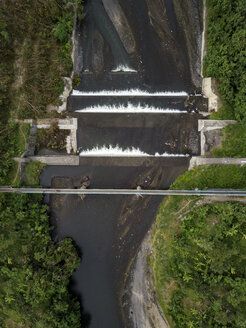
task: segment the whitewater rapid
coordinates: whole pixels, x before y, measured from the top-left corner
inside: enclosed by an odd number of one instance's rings
[[[179,91],[175,92],[169,91],[158,92],[150,93],[150,92],[139,89],[129,89],[125,90],[109,90],[91,91],[85,92],[87,91],[73,90],[71,95],[74,96],[125,96],[132,96],[136,97],[140,96],[161,97],[186,97],[188,94],[184,91]]]
[[[127,66],[123,65],[119,65],[118,67],[112,70],[112,72],[124,72],[137,73],[137,71]]]
[[[118,106],[113,105],[109,106],[93,106],[78,110],[76,110],[76,112],[81,113],[153,113],[151,114],[156,113],[158,114],[163,113],[170,113],[174,114],[183,113],[187,113],[187,111],[182,111],[177,109],[171,108],[161,108],[149,106],[143,106],[140,104],[136,105],[129,103],[128,102],[127,106],[122,105]]]
[[[79,155],[82,157],[135,157],[189,157],[189,155],[187,154],[178,154],[164,153],[160,154],[157,152],[153,155],[146,153],[142,151],[138,148],[131,147],[124,149],[123,149],[117,145],[118,146],[114,146],[108,145],[110,146],[94,147],[95,148],[80,151]]]

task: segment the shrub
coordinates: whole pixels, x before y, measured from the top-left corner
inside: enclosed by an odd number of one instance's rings
[[[205,76],[217,78],[220,82],[218,88],[224,102],[232,112],[228,118],[234,117],[238,120],[246,123],[246,63],[245,59],[246,43],[246,29],[245,25],[246,17],[246,8],[244,0],[207,0],[208,12],[208,41],[207,54],[204,60],[204,70]]]

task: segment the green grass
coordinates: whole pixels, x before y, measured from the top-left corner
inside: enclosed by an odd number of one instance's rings
[[[63,77],[70,76],[72,70],[71,49],[71,40],[74,18],[74,10],[78,5],[78,15],[81,19],[83,15],[82,0],[35,0],[31,1],[21,0],[17,1],[11,0],[2,0],[0,8],[0,105],[0,184],[10,184],[15,175],[16,165],[12,159],[22,155],[25,149],[29,127],[23,124],[17,131],[17,124],[11,123],[13,119],[53,117],[60,115],[55,111],[47,113],[47,105],[60,105],[59,97],[64,88]]]
[[[5,119],[10,116],[16,118],[34,118],[52,116],[54,113],[47,113],[46,108],[48,104],[60,105],[59,95],[63,92],[64,86],[63,77],[70,76],[73,66],[71,58],[71,37],[73,29],[75,7],[79,6],[78,13],[81,17],[83,8],[81,0],[66,0],[62,1],[44,0],[24,1],[2,0],[0,11],[0,70],[1,76],[0,89],[0,106],[5,110],[0,110]]]
[[[200,166],[186,172],[178,178],[170,187],[170,189],[196,189],[194,188],[203,189],[215,188],[242,189],[246,189],[246,166],[240,167],[236,165],[207,165],[205,166]]]
[[[180,198],[168,197],[161,206],[157,218],[156,227],[153,233],[153,244],[154,254],[151,260],[151,264],[154,272],[156,288],[159,302],[168,320],[171,327],[185,328],[189,327],[210,328],[245,327],[245,299],[243,290],[245,285],[245,255],[246,247],[245,234],[246,206],[235,202],[217,203],[206,205],[198,205],[197,201],[202,199],[187,197]]]
[[[16,136],[15,136],[17,147],[17,152],[16,157],[18,157],[22,155],[25,151],[28,143],[28,141],[30,130],[30,124],[26,123],[19,123],[18,132]]]
[[[218,157],[233,157],[235,158],[246,157],[246,126],[243,124],[238,123],[236,124],[232,124],[225,127],[222,131],[222,135],[226,137],[222,141],[222,146],[216,149],[213,149],[212,154],[213,152],[213,156]]]
[[[25,151],[27,146],[30,130],[30,124],[26,123],[18,123],[14,133],[13,133],[11,137],[13,138],[15,146],[15,150],[14,153],[16,157],[20,157]],[[11,160],[10,170],[9,170],[7,175],[6,182],[9,185],[19,186],[20,184],[20,165],[16,162],[13,160]]]
[[[172,318],[169,314],[168,307],[173,292],[177,283],[175,279],[170,279],[166,265],[170,249],[170,245],[173,239],[173,235],[178,229],[180,222],[179,216],[182,217],[183,212],[189,211],[197,200],[199,197],[178,196],[174,197],[169,195],[161,204],[157,215],[155,228],[153,230],[152,241],[152,245],[154,252],[150,260],[151,266],[154,273],[154,282],[157,293],[158,301],[170,325],[174,324]]]
[[[217,112],[213,112],[211,113],[209,118],[213,120],[234,120],[236,119],[232,108],[228,105],[225,105],[221,107]]]
[[[20,172],[18,163],[13,160],[13,163],[10,170],[9,170],[7,178],[7,185],[18,186],[20,186]]]
[[[63,76],[69,76],[72,69],[72,64],[69,55],[71,50],[69,42],[66,50],[68,54],[64,54],[62,47],[66,45],[61,45],[55,38],[54,36],[45,37],[39,36],[38,38],[35,34],[34,39],[27,39],[22,45],[21,54],[22,52],[22,63],[23,77],[23,83],[16,91],[17,97],[13,97],[12,107],[17,108],[17,117],[22,119],[27,118],[46,117],[50,115],[46,112],[46,106],[50,104],[56,105],[60,105],[59,95],[63,92],[64,87]]]
[[[202,257],[206,256],[205,264],[212,261],[219,266],[212,275],[219,276],[216,270],[224,270],[225,276],[233,278],[232,283],[236,283],[236,279],[241,279],[242,271],[243,252],[241,243],[246,217],[245,205],[237,205],[228,202],[220,204],[204,205],[202,197],[180,196],[169,196],[164,199],[160,206],[152,236],[152,245],[154,252],[150,259],[154,274],[154,282],[159,303],[171,327],[185,328],[190,327],[209,328],[244,327],[241,319],[244,305],[242,296],[235,286],[231,287],[217,280],[213,282],[204,278]],[[197,167],[185,173],[174,182],[170,189],[176,189],[239,188],[246,189],[246,167],[238,167],[234,165],[213,165]],[[226,312],[221,313],[220,309],[217,310],[211,299],[214,299],[216,304],[222,300],[224,308],[228,309],[233,312],[232,323],[228,323],[230,319]],[[219,230],[213,229],[218,217],[226,221],[221,225],[215,225]],[[206,254],[206,244],[214,243],[210,253]],[[227,243],[234,249],[234,253],[227,252]],[[238,306],[233,305],[234,297],[239,300]],[[225,293],[225,298],[217,297],[218,293]],[[189,217],[192,223],[186,224],[185,217]],[[217,242],[217,234],[224,237]],[[232,275],[233,268],[236,267],[236,273]],[[198,263],[193,262],[195,258],[199,258]],[[230,223],[233,218],[234,226]],[[219,257],[214,259],[213,255]],[[224,258],[225,253],[228,258]],[[227,267],[228,262],[231,266]],[[197,245],[195,242],[197,237]]]
[[[0,134],[0,146],[1,144],[0,151],[0,184],[6,184],[10,185],[19,181],[19,175],[17,171],[18,167],[17,163],[12,159],[15,157],[19,157],[23,154],[26,149],[26,145],[27,145],[30,128],[29,124],[21,123],[16,123],[10,122],[3,126],[2,127],[2,134]]]
[[[40,177],[40,175],[43,169],[46,165],[46,164],[36,161],[31,161],[27,163],[25,169],[25,182],[27,186],[30,186],[35,187],[40,185],[39,179]]]

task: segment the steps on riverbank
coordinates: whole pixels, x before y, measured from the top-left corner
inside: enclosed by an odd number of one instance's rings
[[[17,162],[23,163],[27,163],[31,161],[38,161],[45,164],[53,166],[78,166],[79,164],[79,156],[69,155],[70,156],[58,155],[50,155],[46,156],[31,156],[23,158],[15,158],[13,159]]]

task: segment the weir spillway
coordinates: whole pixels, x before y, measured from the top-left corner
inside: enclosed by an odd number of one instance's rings
[[[73,91],[68,100],[68,115],[78,118],[77,142],[80,156],[80,166],[47,166],[41,176],[42,188],[78,188],[85,177],[89,179],[91,189],[136,189],[139,185],[143,189],[168,189],[170,185],[177,177],[188,169],[190,155],[199,155],[199,135],[197,125],[200,110],[204,110],[204,98],[200,95],[199,58],[194,55],[199,53],[200,23],[199,18],[200,8],[196,1],[191,1],[193,8],[191,12],[181,10],[185,1],[153,0],[88,0],[85,4],[85,19],[77,22],[74,73],[81,77],[81,82]],[[93,328],[133,328],[129,298],[130,270],[138,249],[146,233],[153,224],[161,198],[149,196],[142,198],[135,195],[91,195],[82,200],[76,195],[50,195],[45,198],[51,209],[51,223],[55,226],[53,237],[56,242],[66,237],[72,237],[81,252],[82,257],[80,266],[72,277],[71,289],[81,300],[83,321],[82,326]],[[189,14],[191,27],[184,28]],[[132,71],[126,72],[128,66]]]

